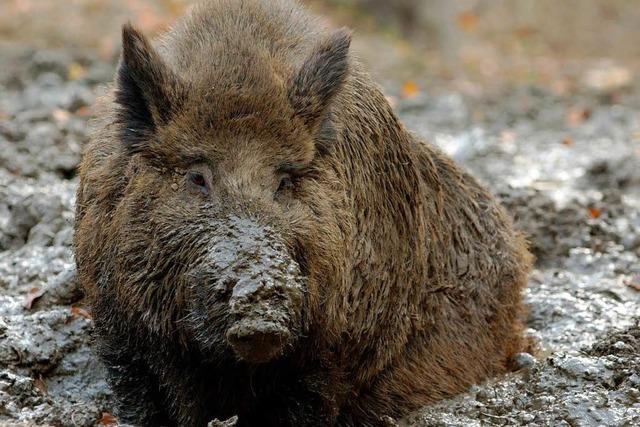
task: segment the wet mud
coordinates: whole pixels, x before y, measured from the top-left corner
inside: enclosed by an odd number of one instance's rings
[[[634,92],[625,93],[615,105],[600,94],[588,93],[559,96],[539,88],[519,87],[473,98],[456,93],[425,94],[397,103],[396,109],[408,128],[437,145],[468,168],[494,191],[514,218],[517,228],[527,235],[537,260],[527,291],[528,333],[538,342],[538,353],[517,356],[519,371],[474,387],[462,395],[423,409],[398,422],[399,426],[512,425],[631,426],[640,424],[640,162],[640,97]],[[92,426],[109,419],[102,414],[111,412],[111,396],[91,346],[91,315],[83,306],[82,293],[75,284],[74,260],[71,248],[76,185],[75,170],[87,133],[89,110],[103,83],[111,79],[115,65],[89,56],[75,56],[63,51],[41,51],[3,47],[0,75],[0,425],[51,425]],[[589,106],[589,117],[578,124],[566,124],[566,110],[577,104]]]

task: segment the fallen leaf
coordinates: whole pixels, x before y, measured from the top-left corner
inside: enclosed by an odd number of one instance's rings
[[[601,210],[597,208],[593,207],[589,207],[591,208],[588,208],[588,214],[590,218],[595,219],[600,217],[601,215]]]
[[[514,31],[514,35],[519,38],[522,39],[528,38],[534,35],[537,31],[534,29],[528,26],[523,26],[516,28]]]
[[[35,302],[44,295],[45,291],[44,289],[37,288],[33,287],[27,294],[23,303],[23,307],[28,310],[31,310]]]
[[[84,67],[80,64],[76,62],[73,62],[67,66],[67,75],[70,81],[71,80],[77,80],[83,77],[87,74],[87,71],[85,67]]]
[[[467,32],[471,32],[476,28],[478,19],[476,14],[471,11],[463,11],[457,15],[456,20],[458,27],[462,30]]]
[[[75,111],[75,114],[78,116],[85,117],[91,115],[91,107],[87,106],[82,106]]]
[[[412,98],[416,96],[420,93],[420,90],[418,86],[415,82],[411,81],[408,81],[403,84],[402,89],[402,96],[406,98]]]
[[[70,117],[70,113],[66,110],[58,108],[53,110],[51,114],[55,121],[62,123],[66,123],[69,119]]]
[[[92,317],[90,313],[81,307],[73,306],[70,308],[71,314],[74,317],[82,317],[88,320],[92,320]]]
[[[627,279],[623,281],[624,284],[629,287],[637,291],[640,291],[640,275],[636,275],[631,278],[632,279]]]
[[[104,426],[114,426],[118,425],[118,420],[111,414],[107,412],[103,412],[101,418],[97,421],[97,425]]]
[[[34,387],[42,393],[40,394],[47,395],[48,391],[47,385],[46,384],[41,374],[34,381]]]
[[[573,139],[569,137],[566,137],[561,141],[563,145],[568,146],[572,146],[574,143]]]
[[[567,111],[566,118],[566,123],[570,126],[576,126],[583,123],[585,121],[590,118],[591,114],[591,110],[587,108],[572,108]]]

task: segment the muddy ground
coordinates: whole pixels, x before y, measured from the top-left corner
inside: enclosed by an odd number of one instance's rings
[[[429,91],[410,90],[385,82],[385,87],[407,127],[441,147],[487,184],[503,201],[529,239],[538,260],[527,291],[529,333],[539,341],[539,351],[534,355],[520,354],[520,371],[472,388],[463,395],[422,410],[398,422],[402,425],[429,426],[509,425],[640,426],[640,102],[640,92],[633,87],[589,88],[562,94],[529,84],[510,85],[488,93],[470,94],[444,89]],[[35,50],[24,46],[5,44],[0,57],[0,425],[43,425],[86,426],[110,424],[110,394],[90,345],[91,318],[82,305],[81,293],[75,288],[72,243],[74,195],[77,182],[74,171],[87,138],[87,121],[92,103],[101,84],[111,79],[115,62],[65,50]]]

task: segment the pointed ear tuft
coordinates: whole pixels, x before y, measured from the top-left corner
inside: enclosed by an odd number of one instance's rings
[[[157,128],[168,121],[176,106],[180,83],[176,75],[169,69],[160,56],[144,35],[139,32],[129,24],[124,24],[122,31],[123,46],[121,59],[118,66],[115,99],[119,107],[117,119],[121,127],[121,134],[122,140],[129,150],[133,152],[141,151],[145,143]]]
[[[348,53],[352,35],[348,29],[343,28],[336,31],[316,47],[310,57],[306,59],[292,80],[289,87],[289,98],[298,117],[302,118],[311,131],[316,131],[322,121],[334,95],[338,92],[345,80],[348,73]]]

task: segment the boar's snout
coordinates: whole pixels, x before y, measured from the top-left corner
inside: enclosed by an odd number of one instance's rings
[[[269,265],[270,269],[276,267],[276,271],[270,271],[267,275],[262,274],[256,278],[242,278],[235,284],[229,303],[230,314],[236,320],[226,333],[226,338],[238,357],[249,362],[258,363],[265,362],[272,359],[282,353],[285,347],[291,340],[292,336],[291,329],[295,329],[295,318],[299,317],[296,309],[300,295],[298,291],[299,285],[293,277],[283,277],[282,265],[277,266]],[[279,264],[274,257],[269,257],[270,263],[274,261]]]
[[[207,255],[198,269],[201,273],[197,275],[200,279],[193,284],[195,305],[202,307],[206,312],[209,305],[208,325],[195,325],[196,328],[211,328],[209,333],[199,329],[195,335],[213,341],[225,340],[238,359],[251,363],[263,363],[281,355],[301,331],[305,284],[298,265],[289,252],[280,235],[271,227],[263,226],[250,219],[228,216],[219,223],[208,247]],[[202,306],[202,301],[216,302]]]
[[[226,338],[236,354],[239,358],[252,363],[261,363],[269,361],[283,353],[285,346],[291,341],[291,332],[282,324],[255,319],[257,320],[244,320],[235,324],[227,331]]]

